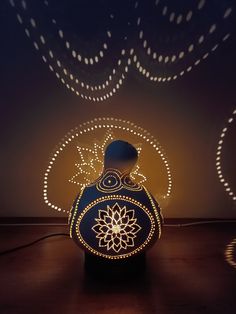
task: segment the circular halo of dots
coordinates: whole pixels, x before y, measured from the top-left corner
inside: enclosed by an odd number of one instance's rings
[[[105,117],[101,118],[96,118],[92,120],[79,125],[79,126],[72,129],[62,138],[58,145],[56,150],[52,154],[45,172],[43,182],[43,198],[45,203],[50,207],[60,212],[69,213],[69,210],[62,208],[58,205],[53,204],[52,200],[49,200],[48,193],[49,179],[53,166],[56,161],[58,157],[74,139],[78,140],[81,135],[103,129],[106,130],[118,130],[123,131],[136,136],[151,146],[161,159],[165,168],[167,176],[168,181],[168,185],[167,190],[163,198],[169,198],[171,194],[172,188],[172,176],[168,160],[164,151],[164,150],[156,139],[146,130],[141,127],[136,125],[128,120],[119,119],[110,117]]]
[[[235,108],[231,116],[228,118],[226,126],[224,126],[221,132],[218,142],[218,144],[216,152],[216,168],[219,180],[223,185],[226,192],[233,201],[236,201],[236,195],[235,193],[230,186],[229,182],[226,179],[223,173],[222,166],[222,151],[225,137],[230,126],[236,119],[236,110]]]

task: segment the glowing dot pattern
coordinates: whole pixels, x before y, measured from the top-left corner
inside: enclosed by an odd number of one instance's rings
[[[181,77],[185,74],[191,71],[203,61],[207,59],[210,55],[212,53],[219,47],[219,43],[218,43],[213,46],[212,46],[210,50],[205,52],[201,57],[193,61],[193,63],[187,66],[178,72],[173,74],[174,75],[166,76],[158,76],[154,75],[143,66],[141,64],[136,55],[134,58],[135,65],[138,70],[143,76],[151,81],[159,83],[162,82],[167,82],[175,80]],[[227,40],[230,36],[229,32],[220,40],[223,42]]]
[[[222,130],[220,136],[216,153],[216,168],[219,180],[223,185],[226,192],[232,199],[234,201],[236,201],[236,197],[235,192],[233,192],[231,187],[230,187],[229,183],[224,176],[222,169],[222,150],[225,136],[230,126],[233,122],[235,119],[236,113],[236,109],[235,109],[232,114],[232,116],[228,119],[227,124]]]
[[[166,195],[165,193],[164,198],[169,198],[171,194],[172,188],[172,177],[170,168],[169,163],[165,154],[164,150],[154,137],[146,130],[140,127],[129,121],[121,119],[105,117],[103,118],[96,118],[93,120],[86,122],[71,130],[60,142],[60,143],[50,159],[46,170],[44,174],[44,183],[43,194],[44,202],[50,207],[60,212],[64,212],[69,213],[69,210],[61,208],[60,206],[54,204],[49,200],[48,195],[48,188],[49,176],[52,170],[54,164],[57,158],[63,151],[74,139],[78,139],[81,135],[96,131],[97,130],[110,130],[112,129],[127,132],[136,136],[143,140],[151,146],[161,159],[165,167],[167,175],[168,181],[168,185]]]
[[[208,35],[212,35],[216,31],[217,27],[217,23],[212,23],[207,30],[205,34],[201,34],[196,42],[189,43],[186,48],[180,51],[176,51],[169,54],[171,55],[163,55],[156,52],[153,48],[148,45],[148,41],[144,36],[144,31],[141,27],[141,17],[137,17],[137,23],[136,23],[139,30],[139,35],[138,37],[141,42],[141,47],[145,48],[146,55],[151,56],[153,60],[157,61],[159,63],[175,63],[180,60],[185,58],[189,54],[196,50],[197,46],[202,44],[204,42]],[[232,8],[228,7],[221,16],[222,20],[226,19],[230,16],[232,12]],[[200,11],[204,6],[206,1],[200,0],[197,7]],[[191,9],[186,16],[186,21],[190,21],[192,14]],[[169,19],[172,23],[173,16],[177,16],[178,13],[172,12]],[[168,8],[166,5],[163,10],[162,14],[165,15],[168,10]],[[178,21],[181,16],[181,21],[184,20],[182,14],[180,14],[177,19]],[[156,0],[155,4],[156,6],[160,3]],[[164,80],[159,80],[162,81]]]
[[[102,44],[102,48],[98,49],[98,53],[93,56],[94,57],[84,55],[83,57],[83,53],[80,53],[76,51],[77,50],[73,48],[71,43],[70,42],[66,37],[65,32],[58,24],[55,18],[51,18],[51,23],[57,27],[57,32],[59,39],[63,41],[67,49],[70,50],[71,54],[78,62],[82,62],[87,65],[92,65],[99,62],[104,56],[105,52],[108,48],[108,44],[109,43],[105,42]],[[106,30],[107,40],[108,40],[112,37],[112,33],[110,30]],[[45,6],[48,7],[49,5],[47,1],[46,2],[44,1]],[[23,2],[22,5],[23,7]]]
[[[188,54],[192,53],[197,47],[197,46],[202,44],[207,35],[211,35],[216,31],[217,27],[217,26],[214,22],[209,28],[205,34],[201,34],[196,42],[189,43],[185,49],[180,51],[175,51],[171,53],[169,54],[171,55],[164,55],[160,54],[147,44],[147,40],[142,38],[144,38],[144,31],[140,29],[139,35],[139,39],[143,39],[142,43],[142,47],[145,48],[145,51],[147,55],[152,57],[152,59],[159,63],[175,63],[180,60],[185,58]]]
[[[178,25],[184,22],[190,22],[193,16],[193,12],[192,10],[188,10],[186,14],[173,11],[173,10],[166,5],[160,8],[160,3],[163,1],[157,0],[155,2],[155,6],[160,9],[161,15],[167,19],[170,23],[175,23]],[[200,11],[201,10],[205,7],[206,0],[199,0],[197,6],[196,5],[196,10]]]
[[[229,265],[236,269],[236,259],[235,255],[236,249],[236,238],[232,240],[227,246],[225,252],[225,260],[227,261]]]
[[[24,28],[26,36],[31,39],[34,47],[41,55],[43,62],[47,64],[49,69],[63,85],[77,96],[89,101],[98,102],[106,101],[111,97],[115,95],[124,83],[130,68],[132,66],[144,77],[151,81],[158,83],[170,82],[180,78],[191,71],[209,57],[212,52],[216,51],[220,44],[225,41],[230,37],[229,31],[225,35],[200,57],[196,59],[190,64],[177,71],[172,70],[171,74],[158,75],[151,72],[145,68],[141,61],[141,57],[138,56],[137,49],[133,48],[128,49],[122,48],[119,53],[114,65],[107,76],[100,81],[93,85],[88,82],[86,82],[64,65],[61,59],[50,45],[50,37],[41,31],[40,24],[34,17],[25,15],[28,10],[28,0],[18,1],[20,5],[16,5],[14,0],[9,0],[10,5],[16,10],[16,16],[17,20]],[[174,52],[169,55],[163,55],[154,50],[148,43],[147,39],[144,38],[144,32],[141,28],[141,17],[138,17],[135,24],[138,37],[148,58],[163,65],[168,64],[169,67],[179,61],[183,61],[189,54],[193,54],[199,47],[206,43],[206,38],[215,33],[220,28],[216,23],[212,23],[204,34],[199,35],[199,38],[194,42],[189,43],[186,47]],[[78,52],[72,46],[65,34],[64,30],[58,25],[56,20],[52,17],[51,22],[57,29],[58,39],[63,42],[64,47],[69,51],[73,62],[77,61],[91,67],[98,63],[105,56],[106,52],[109,48],[109,41],[112,36],[111,29],[106,30],[107,40],[102,43],[102,48],[99,48],[95,56],[91,57]],[[165,5],[161,11],[162,16],[168,17],[169,22],[179,24],[184,21],[189,22],[192,18],[193,14],[193,10],[189,10],[185,15],[171,10]],[[222,20],[228,19],[231,16],[232,8],[228,6],[222,14]],[[199,0],[195,9],[200,12],[204,8],[206,0]],[[137,0],[134,5],[134,10],[138,9],[139,3]],[[159,1],[155,1],[155,5],[159,7]],[[49,5],[46,0],[45,6]],[[115,18],[112,13],[111,19]],[[123,39],[126,40],[127,36]]]
[[[106,131],[102,144],[96,143],[93,144],[93,148],[91,148],[80,146],[77,147],[80,159],[75,165],[77,169],[76,174],[72,176],[69,180],[69,182],[76,184],[83,188],[88,185],[102,174],[103,168],[103,163],[105,147],[113,140],[115,139],[114,133],[110,129]],[[136,165],[130,175],[130,176],[136,183],[141,184],[147,180],[145,176],[140,172],[140,168],[138,164]],[[141,147],[136,147],[139,156],[141,152]],[[89,158],[85,159],[84,154],[85,153],[89,154]]]

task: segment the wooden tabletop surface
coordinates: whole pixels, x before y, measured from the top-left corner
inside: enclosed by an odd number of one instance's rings
[[[97,277],[85,272],[84,267],[84,254],[69,237],[60,236],[47,239],[24,249],[0,256],[0,314],[26,313],[35,314],[40,313],[87,314],[147,314],[151,313],[166,314],[190,314],[197,313],[236,314],[236,269],[227,263],[225,256],[226,247],[236,236],[236,224],[219,224],[177,228],[173,227],[164,227],[161,240],[147,253],[145,271],[136,274],[122,273],[118,275],[111,272]],[[43,236],[52,233],[68,232],[67,226],[0,226],[0,251],[24,244]],[[236,262],[236,251],[233,257]]]

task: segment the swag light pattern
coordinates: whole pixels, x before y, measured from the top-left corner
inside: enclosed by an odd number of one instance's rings
[[[209,25],[208,20],[212,20],[205,12],[206,8],[212,13],[210,5],[203,0],[199,1],[184,13],[177,12],[165,1],[153,1],[148,4],[142,1],[134,2],[130,9],[130,19],[125,22],[124,33],[120,38],[119,47],[113,54],[112,66],[106,71],[100,69],[98,78],[95,83],[92,78],[94,74],[93,68],[106,60],[106,56],[111,49],[112,43],[115,39],[112,28],[113,24],[116,19],[116,14],[110,14],[111,27],[106,27],[104,41],[93,55],[84,53],[82,46],[79,52],[70,41],[67,33],[59,24],[56,18],[51,16],[52,12],[50,1],[43,1],[39,6],[44,18],[49,15],[50,27],[55,36],[49,33],[48,28],[44,28],[43,21],[34,16],[34,6],[27,0],[9,0],[11,6],[15,9],[18,22],[24,27],[25,33],[32,41],[34,47],[40,54],[43,60],[61,83],[78,96],[87,100],[97,102],[104,101],[116,94],[124,82],[131,67],[135,68],[144,78],[157,84],[176,80],[192,70],[208,58],[212,53],[216,51],[221,43],[226,41],[231,35],[229,31],[228,21],[232,15],[233,8],[226,4],[218,6],[219,14]],[[156,48],[149,43],[150,28],[145,32],[146,18],[143,13],[147,8],[152,11],[159,24],[155,29],[161,29],[169,23],[172,29],[174,39],[178,28],[185,27],[185,39],[194,37],[194,39],[185,44],[182,38],[172,46],[179,46],[178,50],[169,47],[166,43],[155,41]],[[205,22],[203,32],[198,34],[199,23],[193,22],[200,18]],[[187,34],[189,24],[194,25],[190,28],[195,30],[194,36]],[[161,53],[162,49],[169,53]]]
[[[229,265],[236,269],[236,238],[234,238],[227,246],[225,252],[225,259]]]

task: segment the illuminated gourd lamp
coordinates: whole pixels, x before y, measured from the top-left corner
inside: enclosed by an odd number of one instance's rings
[[[114,265],[128,261],[132,267],[138,264],[137,261],[141,261],[145,265],[145,251],[152,246],[161,235],[162,217],[158,203],[146,188],[145,186],[138,184],[131,180],[130,174],[138,159],[138,153],[135,147],[127,142],[120,140],[115,140],[108,145],[105,151],[103,174],[92,183],[86,186],[76,198],[72,207],[69,217],[70,235],[79,247],[85,251],[85,266],[90,267],[101,265]]]

